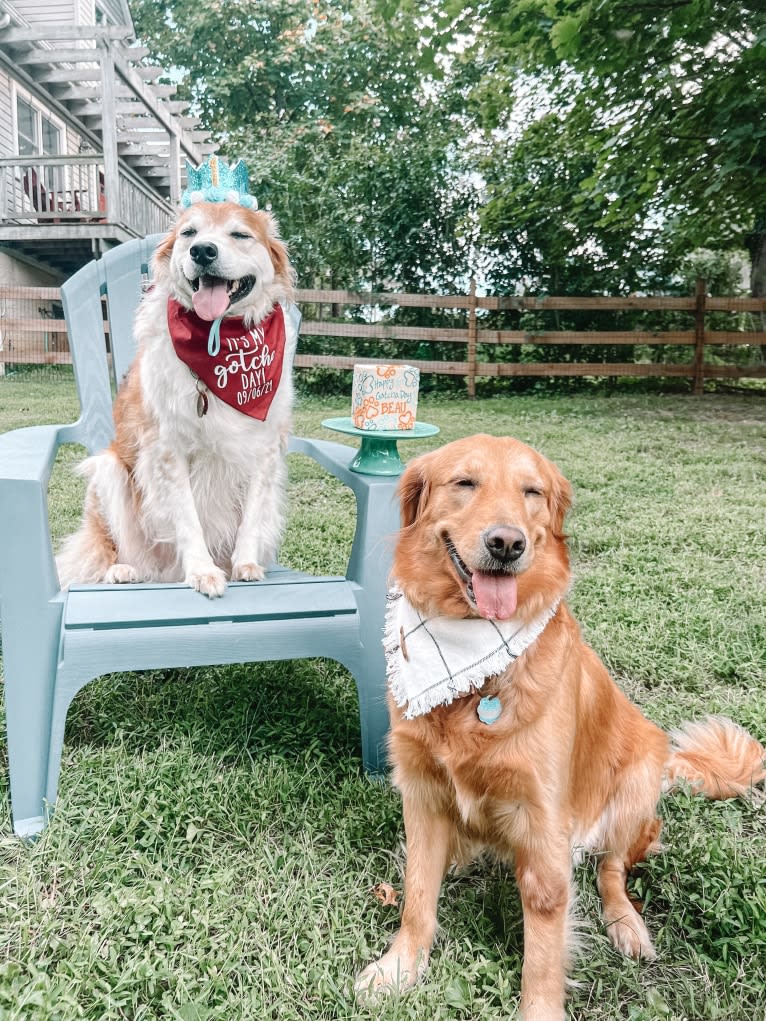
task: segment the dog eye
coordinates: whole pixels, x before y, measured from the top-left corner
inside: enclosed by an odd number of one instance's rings
[[[468,488],[475,488],[476,484],[473,479],[465,478],[460,478],[455,480],[454,479],[454,484],[459,487]]]
[[[194,237],[197,233],[196,229],[189,227],[181,232],[181,237]]]
[[[542,497],[544,493],[540,489],[533,487],[526,487],[524,490],[524,495],[527,496]]]
[[[233,231],[231,234],[232,238],[239,240],[245,240],[250,239],[251,235],[245,232]]]

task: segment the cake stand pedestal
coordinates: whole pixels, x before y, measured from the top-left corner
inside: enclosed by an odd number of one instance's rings
[[[392,476],[400,475],[404,469],[404,464],[400,459],[396,441],[429,437],[439,432],[439,427],[423,422],[417,422],[411,430],[363,430],[355,427],[350,417],[325,419],[321,424],[326,428],[360,438],[361,442],[359,451],[349,467],[354,471],[362,474]]]

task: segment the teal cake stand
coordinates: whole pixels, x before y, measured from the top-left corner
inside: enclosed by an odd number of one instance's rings
[[[321,423],[325,428],[361,438],[360,448],[349,469],[362,474],[390,476],[398,476],[404,469],[404,464],[400,459],[396,441],[425,438],[436,434],[440,431],[438,426],[418,421],[411,430],[362,430],[354,426],[350,417],[328,418]]]

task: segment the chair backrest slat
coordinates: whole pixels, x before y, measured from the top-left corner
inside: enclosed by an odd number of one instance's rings
[[[144,283],[147,277],[152,254],[162,235],[153,235],[146,238],[121,245],[107,253],[102,259],[106,286],[111,347],[115,380],[119,384],[130,367],[136,352],[133,326],[136,308],[141,297]]]
[[[127,242],[108,252],[100,259],[85,266],[63,284],[61,293],[82,416],[72,432],[72,438],[79,440],[92,452],[102,449],[110,443],[113,437],[112,406],[115,382],[119,384],[135,356],[133,322],[153,251],[163,235],[159,234]],[[104,330],[103,296],[106,296],[109,331],[108,345]],[[107,357],[108,348],[112,354],[112,372]]]
[[[110,443],[113,435],[111,376],[106,355],[106,344],[104,332],[104,313],[102,301],[103,283],[100,262],[92,262],[76,273],[61,288],[62,303],[66,320],[75,377],[81,408],[81,415],[77,425],[76,436],[91,452],[101,449]]]

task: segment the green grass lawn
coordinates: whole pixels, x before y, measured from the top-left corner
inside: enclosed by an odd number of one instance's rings
[[[354,973],[386,947],[398,924],[398,909],[378,904],[370,890],[380,880],[402,888],[403,834],[398,796],[387,784],[371,783],[361,772],[356,696],[349,674],[329,661],[306,661],[107,676],[78,695],[70,713],[57,813],[47,833],[31,846],[12,837],[7,807],[0,816],[0,1020],[11,1021],[154,1019],[251,1021],[374,1018],[378,1021],[487,1021],[514,1016],[519,990],[523,926],[511,871],[488,862],[447,878],[440,905],[441,929],[426,980],[414,992],[371,1009],[356,1008],[350,990]],[[439,437],[399,445],[405,458],[475,431],[515,435],[553,458],[573,483],[577,501],[568,521],[575,571],[571,601],[586,635],[629,695],[662,727],[711,712],[725,712],[766,740],[766,618],[764,614],[766,405],[761,397],[609,396],[422,400],[419,418],[441,426]],[[763,797],[712,804],[680,792],[662,802],[665,849],[634,879],[659,956],[650,966],[628,962],[614,952],[599,920],[592,861],[577,871],[583,949],[575,965],[569,1011],[576,1020],[766,1020],[766,827]],[[342,573],[351,540],[354,501],[309,460],[291,458],[290,521],[283,561],[305,569]],[[11,378],[0,382],[0,429],[77,417],[72,385]],[[77,523],[82,490],[70,471],[79,451],[61,454],[50,488],[51,518],[57,540]],[[345,401],[304,398],[297,406],[295,432],[337,438],[320,427],[322,418],[348,413]]]

